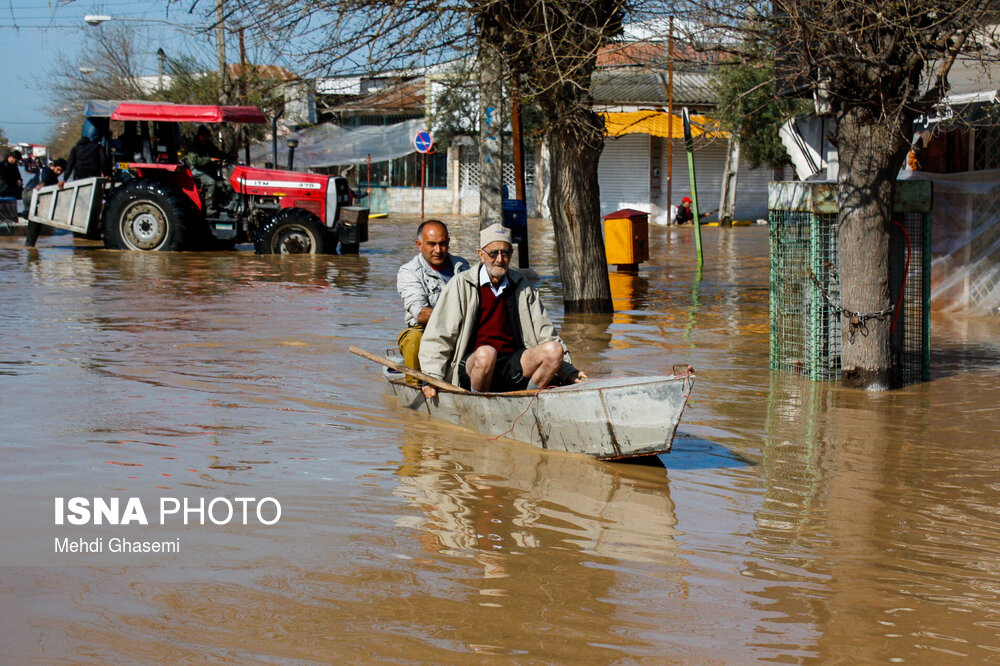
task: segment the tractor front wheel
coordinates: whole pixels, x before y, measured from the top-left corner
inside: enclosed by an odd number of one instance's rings
[[[290,208],[281,211],[260,229],[255,244],[255,249],[258,254],[325,254],[326,231],[318,217],[303,209]]]

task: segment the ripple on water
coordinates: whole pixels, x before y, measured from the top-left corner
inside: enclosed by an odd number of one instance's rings
[[[5,568],[0,575],[2,595],[20,602],[5,618],[5,655],[47,661],[88,656],[97,661],[467,661],[471,655],[513,655],[516,660],[551,662],[654,660],[731,663],[777,660],[927,661],[962,655],[987,662],[1000,646],[1000,586],[996,434],[1000,429],[998,324],[934,314],[934,381],[892,393],[868,395],[769,371],[767,229],[703,230],[707,262],[700,276],[693,265],[690,229],[651,229],[651,260],[635,275],[611,274],[614,315],[563,314],[551,229],[533,224],[532,250],[545,300],[578,364],[596,377],[669,372],[674,363],[694,364],[698,377],[674,450],[657,465],[606,463],[485,438],[398,408],[387,398],[376,367],[346,352],[351,343],[379,352],[393,345],[402,319],[395,288],[396,268],[413,254],[411,218],[374,223],[371,241],[359,257],[258,257],[249,252],[149,254],[104,251],[58,236],[43,239],[36,253],[0,239],[0,284],[5,296],[0,371],[2,437],[4,498],[12,516],[43,508],[38,524],[49,525],[52,498],[62,494],[138,496],[274,496],[283,502],[279,525],[185,529],[182,558],[90,566]],[[453,221],[454,249],[471,257],[478,226],[474,220]],[[38,526],[14,524],[4,540],[27,543]]]

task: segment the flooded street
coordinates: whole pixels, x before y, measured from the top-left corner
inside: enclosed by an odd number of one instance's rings
[[[1000,321],[933,314],[932,381],[889,393],[863,393],[769,371],[767,227],[704,230],[706,265],[698,280],[690,228],[651,228],[651,259],[636,276],[613,273],[614,316],[563,316],[551,231],[535,229],[531,247],[543,297],[578,366],[594,377],[667,373],[674,363],[691,363],[699,376],[672,451],[657,464],[609,463],[484,437],[395,406],[376,366],[347,352],[350,344],[383,354],[404,324],[395,271],[414,254],[414,219],[375,220],[360,256],[263,258],[250,253],[117,253],[65,236],[44,237],[31,253],[15,238],[0,239],[0,456],[0,535],[0,654],[3,662],[261,662],[478,663],[500,654],[531,663],[945,662],[964,657],[976,663],[1000,660]],[[54,525],[54,498],[140,498],[150,525]],[[160,518],[161,499],[276,499],[280,520],[271,507],[220,522]],[[180,543],[178,553],[111,553],[113,538]],[[453,251],[472,259],[478,224],[450,219]],[[55,553],[52,542],[64,537],[102,542],[101,553]]]

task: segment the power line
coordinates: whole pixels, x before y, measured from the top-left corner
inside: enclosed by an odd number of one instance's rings
[[[75,30],[82,29],[83,26],[77,23],[64,25],[48,23],[46,24],[20,24],[10,25],[0,24],[0,29],[6,29],[19,30],[23,29],[38,30],[48,30],[73,29]]]
[[[83,26],[84,22],[82,18],[68,17],[64,15],[60,16],[45,13],[35,14],[18,13],[18,15],[6,18],[7,21],[12,21],[15,23],[22,21],[71,21]],[[164,18],[158,13],[153,13],[141,11],[137,12],[116,12],[113,16],[111,20],[132,19],[143,19],[153,21],[169,21],[169,18]]]
[[[28,8],[26,9],[52,9],[52,4],[47,0],[41,0],[36,3],[24,0],[18,0],[18,7],[14,9]],[[89,7],[115,5],[135,5],[134,0],[106,0],[100,3],[89,5]],[[74,7],[82,7],[82,11],[89,11],[88,6],[80,3],[72,5]],[[168,3],[164,3],[158,11],[165,11],[169,9]],[[63,4],[57,6],[68,10],[71,5]],[[150,5],[156,3],[146,3]]]

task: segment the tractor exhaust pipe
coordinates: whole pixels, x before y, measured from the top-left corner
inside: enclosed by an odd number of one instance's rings
[[[295,150],[299,143],[298,139],[292,138],[287,139],[288,153],[288,159],[287,168],[289,171],[293,171],[294,157]]]

